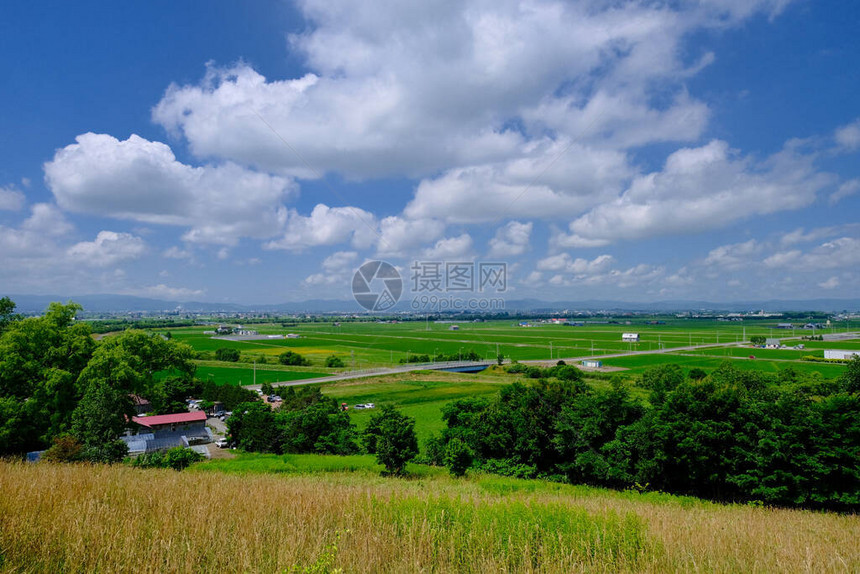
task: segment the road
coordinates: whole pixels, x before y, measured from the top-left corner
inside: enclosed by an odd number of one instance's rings
[[[326,383],[377,376],[407,373],[422,370],[440,370],[447,367],[462,365],[474,365],[474,362],[454,362],[449,363],[415,364],[389,368],[370,369],[359,371],[350,371],[330,376],[299,380],[276,382],[270,383],[274,386],[295,386]],[[552,365],[563,359],[567,364],[589,359],[603,360],[609,358],[643,355],[673,353],[683,351],[734,346],[742,346],[749,343],[737,343],[716,343],[637,351],[631,351],[609,354],[574,357],[566,357],[549,360],[543,359],[519,361],[524,364],[547,365]],[[252,390],[260,389],[262,385],[243,385],[243,387]]]

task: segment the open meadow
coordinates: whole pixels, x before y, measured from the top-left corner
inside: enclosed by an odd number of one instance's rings
[[[438,472],[422,473],[410,479],[381,478],[373,466],[330,456],[346,468],[273,474],[273,466],[302,466],[296,457],[269,457],[266,470],[255,472],[253,456],[244,469],[234,461],[213,461],[186,472],[107,466],[0,463],[0,572],[54,573],[59,572],[374,572],[782,572],[854,572],[860,570],[860,520],[857,516],[718,504],[654,493],[621,492],[476,474],[457,480]]]

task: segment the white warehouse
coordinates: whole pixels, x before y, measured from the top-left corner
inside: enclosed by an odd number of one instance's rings
[[[625,342],[639,342],[639,334],[637,333],[623,333],[622,336],[622,341]]]
[[[824,359],[835,359],[848,360],[860,355],[860,351],[854,350],[824,350]]]

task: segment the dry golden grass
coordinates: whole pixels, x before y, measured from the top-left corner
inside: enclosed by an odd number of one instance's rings
[[[665,496],[631,494],[485,477],[457,481],[443,476],[413,480],[384,479],[369,473],[340,473],[291,476],[178,472],[114,467],[0,463],[0,572],[282,572],[294,566],[306,567],[333,557],[333,567],[353,572],[860,572],[860,519],[854,516],[716,505]]]

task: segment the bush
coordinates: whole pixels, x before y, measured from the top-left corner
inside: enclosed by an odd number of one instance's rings
[[[344,368],[345,364],[343,360],[335,355],[331,355],[326,358],[325,362],[325,366],[329,368]]]
[[[67,434],[57,436],[53,440],[53,445],[41,455],[41,460],[53,462],[73,462],[81,459],[81,453],[83,446],[74,436]]]
[[[132,466],[139,468],[171,468],[177,471],[183,470],[192,464],[203,460],[204,456],[192,450],[181,447],[176,447],[168,450],[142,454],[132,461]]]
[[[299,354],[292,351],[286,351],[278,356],[278,360],[280,364],[284,365],[293,366],[306,366],[310,365],[310,361]]]
[[[230,348],[220,348],[215,351],[216,360],[222,361],[233,362],[238,362],[240,358],[240,353],[238,350]]]

